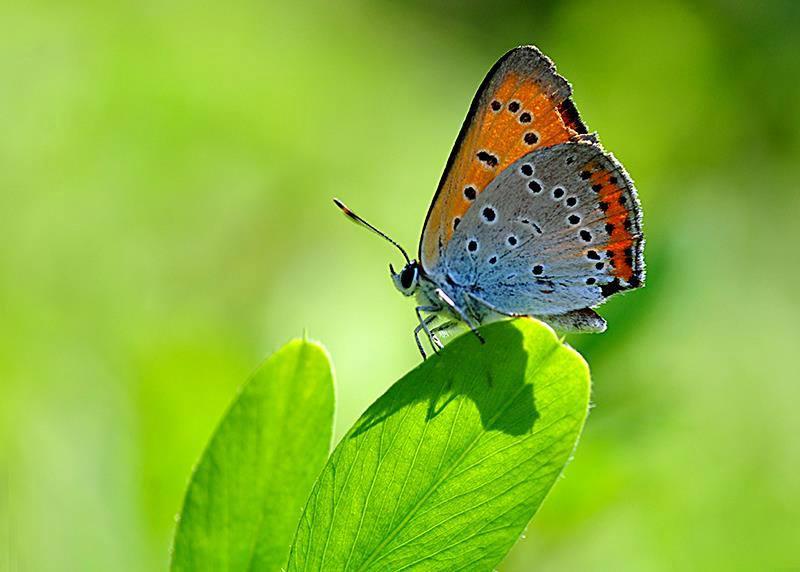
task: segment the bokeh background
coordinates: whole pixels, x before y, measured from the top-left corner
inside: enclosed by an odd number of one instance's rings
[[[173,524],[190,470],[236,388],[266,355],[304,331],[327,345],[337,366],[338,436],[394,381],[420,360],[410,334],[415,321],[411,304],[393,289],[385,269],[397,252],[344,220],[329,201],[337,195],[413,250],[435,186],[475,88],[496,58],[515,45],[533,42],[550,55],[573,85],[584,119],[635,178],[646,213],[648,287],[612,301],[601,310],[611,325],[607,334],[571,338],[593,366],[595,404],[576,457],[501,571],[800,570],[800,415],[798,264],[800,125],[800,4],[793,2],[486,2],[190,2],[186,1],[34,2],[0,3],[0,566],[12,570],[165,570]]]

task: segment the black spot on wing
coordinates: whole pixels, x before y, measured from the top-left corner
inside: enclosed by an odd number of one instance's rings
[[[608,283],[600,285],[601,294],[606,298],[624,289],[620,283],[619,279],[615,279]]]
[[[494,155],[486,151],[479,151],[477,155],[478,160],[482,162],[488,166],[493,168],[497,166],[500,160]]]

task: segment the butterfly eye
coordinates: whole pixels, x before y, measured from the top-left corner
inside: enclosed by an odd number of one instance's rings
[[[417,270],[415,266],[408,265],[402,270],[400,278],[400,283],[403,289],[407,290],[411,288],[414,282]]]

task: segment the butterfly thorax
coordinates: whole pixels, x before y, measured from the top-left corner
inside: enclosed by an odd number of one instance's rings
[[[437,297],[436,291],[439,287],[436,281],[435,281],[423,271],[420,275],[418,288],[416,292],[416,300],[421,306],[436,307],[443,305],[438,295]]]
[[[420,267],[419,284],[416,294],[417,301],[422,306],[429,308],[435,313],[441,313],[457,321],[468,322],[477,325],[496,319],[496,313],[473,296],[475,284],[460,284],[448,274],[442,275],[435,273],[429,274]]]

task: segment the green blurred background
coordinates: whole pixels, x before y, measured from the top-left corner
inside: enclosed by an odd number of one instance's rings
[[[192,465],[239,384],[267,354],[304,330],[327,345],[335,361],[338,381],[338,436],[397,378],[420,361],[410,333],[415,321],[411,304],[394,291],[385,266],[399,256],[385,244],[345,221],[329,201],[336,195],[414,250],[425,212],[474,90],[495,59],[514,45],[533,42],[551,56],[571,83],[584,118],[633,175],[644,204],[648,287],[610,302],[601,310],[611,325],[607,334],[572,338],[593,367],[595,404],[575,459],[501,570],[799,570],[800,523],[800,376],[792,360],[798,352],[798,160],[800,156],[800,4],[793,2],[543,2],[179,2],[5,2],[0,5],[0,476],[0,566],[12,570],[165,570],[174,521]]]

